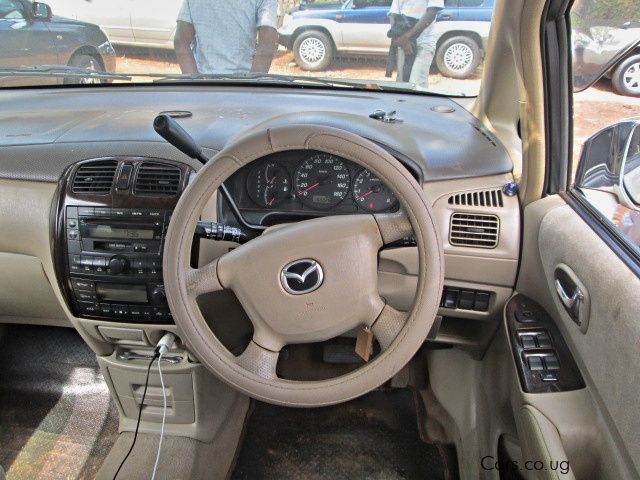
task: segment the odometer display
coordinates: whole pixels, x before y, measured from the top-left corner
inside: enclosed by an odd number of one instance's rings
[[[346,164],[338,157],[328,154],[316,154],[302,162],[295,175],[295,190],[298,197],[305,205],[315,209],[328,209],[336,206],[342,202],[349,193],[350,183],[350,175]]]

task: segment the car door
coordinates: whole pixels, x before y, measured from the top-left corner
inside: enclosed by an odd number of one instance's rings
[[[130,5],[132,30],[136,43],[163,48],[173,48],[173,38],[175,33],[177,17],[182,4],[182,0],[167,0],[163,3],[162,8],[155,8],[146,0],[127,0]]]
[[[87,1],[83,0],[73,3],[73,9],[75,10],[77,19],[99,25],[112,43],[123,44],[135,44],[135,39],[131,24],[131,18],[132,2],[129,0],[95,0]],[[156,10],[163,11],[165,7]]]
[[[55,43],[46,21],[36,19],[32,19],[28,10],[29,4],[18,0],[0,0],[0,66],[5,67],[19,67],[52,64],[58,64],[58,58]]]
[[[355,0],[347,5],[337,20],[341,25],[343,46],[346,51],[379,53],[387,51],[390,45],[390,39],[386,36],[391,24],[388,15],[392,0]]]

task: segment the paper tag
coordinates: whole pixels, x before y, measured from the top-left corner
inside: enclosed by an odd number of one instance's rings
[[[360,328],[358,333],[356,342],[355,351],[365,362],[369,361],[372,352],[373,340],[373,332],[368,326],[364,326]]]

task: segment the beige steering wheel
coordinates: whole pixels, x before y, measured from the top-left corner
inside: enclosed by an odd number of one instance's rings
[[[425,340],[436,317],[444,277],[442,246],[431,209],[420,186],[399,162],[372,142],[342,130],[310,125],[293,125],[272,129],[237,140],[208,162],[184,192],[173,214],[164,250],[164,280],[169,303],[181,336],[189,348],[208,369],[235,388],[257,399],[286,406],[309,407],[340,403],[369,392],[396,374],[418,350]],[[402,213],[371,215],[339,215],[304,221],[268,232],[198,269],[189,266],[194,229],[204,206],[225,180],[240,168],[268,154],[288,150],[315,150],[338,155],[367,168],[387,184],[400,201]],[[287,344],[322,342],[362,326],[371,327],[381,351],[369,362],[349,374],[323,381],[291,381],[276,377],[276,366],[280,349]],[[385,303],[378,293],[377,278],[378,253],[381,247],[409,235],[413,230],[419,254],[419,278],[415,301],[410,313],[400,312]],[[232,289],[255,327],[253,339],[240,357],[233,356],[215,336],[203,318],[196,301],[198,295],[223,289]]]

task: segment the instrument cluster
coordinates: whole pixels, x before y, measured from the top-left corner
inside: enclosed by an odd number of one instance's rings
[[[266,157],[255,162],[236,173],[227,183],[239,208],[245,211],[261,211],[265,213],[287,213],[298,212],[311,214],[342,213],[373,213],[395,211],[398,207],[396,196],[376,175],[354,163],[340,157],[328,153],[303,151],[305,152],[284,152]]]

